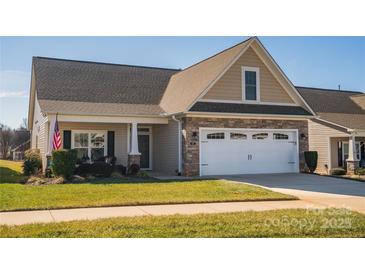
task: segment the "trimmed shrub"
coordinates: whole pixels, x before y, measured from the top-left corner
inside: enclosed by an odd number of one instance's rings
[[[135,176],[133,175],[137,175],[140,170],[140,166],[137,164],[133,164],[129,167],[128,172],[129,174]]]
[[[357,168],[355,172],[356,175],[365,175],[365,168],[360,168],[362,167],[358,168]]]
[[[25,152],[23,166],[23,172],[26,176],[38,174],[39,171],[42,167],[42,161],[39,149],[30,149],[26,151]]]
[[[332,169],[331,169],[329,173],[331,174],[329,175],[344,175],[346,174],[346,170],[342,168],[334,168]]]
[[[304,154],[306,164],[310,172],[312,173],[316,170],[317,166],[318,158],[318,152],[316,151],[305,151]]]
[[[73,174],[75,170],[76,166],[77,152],[76,150],[56,150],[52,152],[52,171],[55,176],[60,176],[66,179],[70,178]]]
[[[113,166],[104,162],[96,162],[90,165],[91,173],[93,176],[100,177],[110,177],[113,171]]]

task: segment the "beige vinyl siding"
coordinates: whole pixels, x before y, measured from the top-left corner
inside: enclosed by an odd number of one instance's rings
[[[115,131],[115,156],[117,159],[117,164],[121,164],[127,167],[128,155],[128,149],[127,124],[100,123],[83,123],[63,122],[59,122],[59,126],[61,133],[63,139],[63,130],[94,130]]]
[[[33,117],[33,122],[31,138],[31,148],[34,149],[38,148],[40,151],[42,159],[42,166],[44,170],[46,166],[47,141],[48,141],[47,133],[48,135],[48,123],[46,118],[42,115],[38,100],[39,99],[35,98],[34,112]],[[38,140],[38,145],[37,142],[37,138]]]
[[[252,48],[249,48],[236,62],[208,92],[202,99],[227,100],[235,100],[242,101],[242,66],[257,67],[260,69],[260,98],[261,102],[290,103],[294,103],[292,99],[267,68],[266,66],[257,55]]]
[[[324,125],[314,122],[316,121],[309,120],[308,124],[309,140],[309,150],[318,152],[318,159],[317,172],[326,172],[325,164],[326,165],[333,167],[337,167],[337,149],[335,139],[335,137],[345,137],[348,135],[345,133],[340,131]],[[331,146],[331,164],[330,166],[329,159],[329,147]],[[330,144],[330,139],[331,141],[331,145]]]
[[[170,175],[175,175],[178,168],[178,123],[170,119],[168,125],[153,125],[153,132],[152,130],[153,138],[153,171],[159,172]]]

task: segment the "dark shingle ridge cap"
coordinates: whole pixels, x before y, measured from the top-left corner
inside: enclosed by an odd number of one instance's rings
[[[217,53],[202,60],[189,66],[184,69],[180,70],[180,72],[183,72],[202,63],[219,55],[231,49],[248,41],[255,38],[256,37],[250,37],[246,39],[245,40],[238,43]]]
[[[77,60],[69,59],[57,58],[49,57],[37,56],[33,56],[33,60],[36,59],[52,60],[57,61],[75,62],[80,63],[86,63],[100,65],[104,65],[119,66],[128,67],[143,68],[148,69],[167,70],[174,71],[178,72],[182,70],[180,69],[167,68],[157,67],[148,66],[136,65],[121,64],[102,62],[91,61]]]
[[[341,92],[353,93],[360,94],[358,95],[364,94],[363,92],[359,91],[342,90],[334,89],[323,88],[309,87],[299,86],[295,86],[295,88],[307,89],[311,89],[315,90],[324,91],[336,92],[343,93]]]

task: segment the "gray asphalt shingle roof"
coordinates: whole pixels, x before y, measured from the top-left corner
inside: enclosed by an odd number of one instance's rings
[[[365,109],[363,105],[360,105],[364,102],[365,94],[360,92],[328,90],[324,89],[312,88],[296,87],[302,96],[321,119],[351,129],[365,129]]]
[[[33,61],[38,99],[97,103],[114,103],[135,104],[158,105],[163,95],[171,76],[180,70],[134,66],[110,64],[92,62],[68,60],[39,57],[34,57]]]

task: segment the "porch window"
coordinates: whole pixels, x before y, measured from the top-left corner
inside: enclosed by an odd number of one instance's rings
[[[73,130],[72,148],[77,151],[77,158],[85,161],[88,160],[94,161],[98,160],[106,155],[106,132],[99,132],[95,131],[85,132],[74,132]]]
[[[343,142],[343,163],[346,163],[347,158],[348,160],[349,154],[349,143],[347,142]],[[360,142],[356,142],[355,144],[356,150],[356,156],[359,161],[361,158]]]

